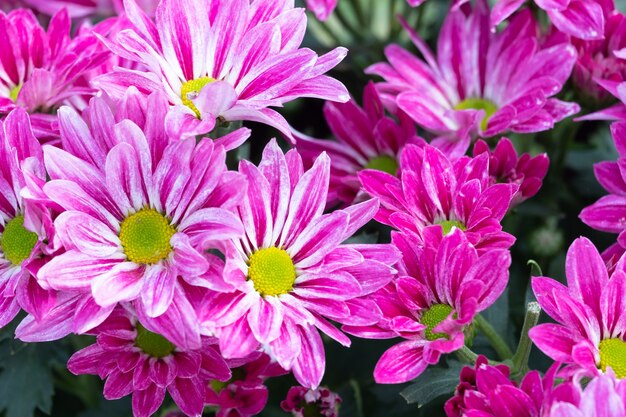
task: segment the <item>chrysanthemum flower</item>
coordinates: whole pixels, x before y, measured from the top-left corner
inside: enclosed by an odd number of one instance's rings
[[[402,257],[399,276],[396,281],[371,296],[383,312],[383,319],[374,326],[343,326],[344,331],[359,337],[381,339],[400,337],[407,339],[386,351],[377,363],[374,373],[375,380],[379,383],[401,383],[416,378],[429,366],[437,363],[442,354],[450,353],[462,348],[465,340],[464,329],[471,324],[476,314],[492,305],[505,289],[508,281],[508,270],[511,260],[509,251],[501,249],[490,249],[480,256],[464,234],[455,227],[451,233],[443,237],[430,233],[427,246],[418,245],[413,236],[399,233],[392,234],[393,244],[400,250]]]
[[[227,381],[231,375],[229,368],[220,354],[215,339],[203,337],[201,347],[194,350],[181,349],[161,335],[153,332],[142,325],[127,311],[119,307],[106,321],[93,331],[97,338],[96,343],[74,354],[68,362],[68,369],[75,374],[95,374],[106,380],[104,388],[104,397],[109,400],[118,399],[132,394],[132,408],[135,417],[149,417],[157,411],[167,391],[178,406],[186,415],[193,417],[201,415],[204,408],[204,387],[208,380]]]
[[[71,23],[67,11],[61,11],[52,17],[46,33],[30,10],[21,9],[5,14],[0,11],[0,36],[10,47],[5,47],[0,55],[0,115],[6,114],[16,107],[22,107],[30,113],[32,126],[37,139],[48,139],[58,137],[55,111],[62,105],[68,105],[81,110],[86,104],[89,97],[96,91],[88,86],[85,73],[101,64],[110,55],[92,33],[85,33],[72,39],[70,35]]]
[[[286,399],[281,402],[281,408],[286,412],[290,413],[295,417],[307,417],[313,415],[324,417],[338,417],[340,408],[342,401],[341,397],[336,393],[326,388],[322,387],[315,389],[309,389],[299,386],[294,386],[289,389]]]
[[[357,173],[364,169],[376,169],[396,176],[399,166],[398,161],[399,153],[407,143],[423,144],[422,139],[417,136],[413,122],[402,112],[398,115],[399,123],[385,114],[382,104],[373,84],[371,83],[364,90],[363,105],[362,109],[352,100],[345,104],[327,103],[324,108],[325,119],[338,142],[315,139],[296,132],[295,133],[297,147],[306,167],[312,166],[315,159],[323,152],[327,153],[331,160],[331,171],[328,201],[329,206],[340,204],[346,205],[354,202],[360,189]]]
[[[314,388],[319,385],[325,368],[324,348],[318,329],[345,346],[350,344],[349,339],[325,319],[340,319],[351,314],[346,301],[384,286],[393,278],[395,271],[391,266],[398,259],[397,251],[390,245],[341,245],[371,218],[378,208],[378,201],[372,200],[324,215],[330,172],[330,162],[327,155],[322,154],[310,170],[304,172],[299,155],[293,150],[284,155],[274,140],[265,149],[259,168],[247,161],[241,161],[239,170],[248,180],[248,193],[239,209],[239,215],[244,226],[245,237],[226,244],[224,280],[233,287],[234,292],[212,293],[205,301],[201,316],[206,330],[219,336],[221,349],[225,357],[243,357],[262,346],[283,368],[292,370],[300,385]]]
[[[565,373],[580,373],[593,376],[612,368],[618,378],[626,378],[626,316],[626,274],[624,270],[624,257],[620,260],[613,273],[609,276],[606,266],[597,250],[587,238],[579,238],[573,243],[568,251],[565,265],[568,287],[547,277],[534,277],[532,281],[533,290],[541,307],[556,323],[541,324],[531,329],[529,335],[537,347],[554,360],[569,365],[564,369]]]
[[[203,251],[219,246],[220,242],[241,236],[242,224],[233,211],[245,193],[246,185],[242,175],[226,170],[224,147],[214,145],[213,140],[169,142],[163,131],[163,119],[146,122],[146,135],[130,119],[115,123],[111,115],[96,99],[88,112],[89,127],[78,114],[67,108],[62,108],[59,115],[63,150],[50,146],[44,146],[45,165],[51,180],[42,188],[50,200],[66,210],[55,219],[56,235],[67,251],[53,259],[39,271],[38,278],[44,286],[58,290],[92,294],[96,304],[80,318],[93,327],[110,313],[118,302],[136,300],[135,307],[141,319],[161,317],[172,304],[174,314],[190,310],[181,284],[211,288],[215,286],[212,276],[221,276],[221,260]],[[196,323],[185,318],[176,328],[159,330],[179,345],[200,343]],[[178,333],[188,324],[195,327],[181,333],[191,340],[178,340],[172,333]],[[166,319],[164,325],[173,327]]]
[[[437,227],[446,235],[454,226],[462,230],[479,251],[494,247],[507,248],[514,244],[515,238],[502,230],[500,223],[509,208],[512,199],[518,191],[517,184],[493,184],[489,174],[489,156],[484,153],[474,158],[463,157],[453,163],[443,155],[441,151],[429,145],[422,148],[414,145],[407,145],[401,154],[400,161],[400,179],[380,171],[366,170],[358,173],[365,192],[380,199],[381,207],[375,219],[403,231],[412,232],[419,237],[423,236],[425,229]]]
[[[576,38],[588,40],[598,39],[602,39],[604,34],[605,22],[603,11],[603,6],[608,3],[612,3],[612,0],[562,0],[556,1],[534,0],[535,4],[542,9],[546,11],[553,25],[561,31]],[[494,6],[491,16],[491,22],[494,26],[499,24],[510,16],[525,3],[526,0],[498,0]]]
[[[576,49],[567,42],[547,47],[540,46],[537,31],[537,25],[528,10],[516,15],[502,32],[492,34],[488,20],[489,11],[485,0],[479,0],[470,14],[468,5],[450,11],[441,30],[438,42],[438,53],[436,58],[417,34],[408,27],[412,39],[424,58],[424,62],[397,45],[389,45],[384,51],[390,63],[379,63],[370,67],[366,72],[384,77],[385,81],[377,86],[386,105],[402,109],[421,127],[441,137],[440,141],[449,141],[451,146],[460,147],[463,153],[469,144],[469,137],[475,135],[486,137],[510,131],[524,133],[548,130],[557,122],[577,112],[580,107],[575,103],[567,103],[551,97],[559,92],[569,77],[576,60]]]
[[[510,183],[519,185],[519,188],[512,201],[512,205],[518,204],[534,196],[540,189],[549,167],[549,158],[545,153],[532,157],[526,152],[520,157],[511,142],[508,138],[501,138],[492,152],[487,143],[482,140],[477,141],[474,147],[473,153],[475,157],[483,153],[487,153],[490,157],[489,164],[489,173],[491,178],[492,184],[499,183]]]
[[[22,189],[30,182],[42,183],[46,180],[41,147],[32,132],[28,116],[24,110],[18,108],[12,111],[0,124],[0,327],[4,326],[16,316],[21,307],[39,319],[55,304],[55,292],[46,291],[41,288],[35,278],[38,271],[54,251],[52,242],[47,242],[55,237],[50,212],[38,202],[28,200],[22,197]]]
[[[338,48],[321,57],[311,50],[299,47],[306,28],[306,17],[303,9],[293,9],[293,3],[286,0],[233,0],[226,3],[213,0],[163,0],[157,8],[155,24],[131,0],[126,1],[126,14],[135,27],[120,32],[109,44],[110,48],[121,57],[144,64],[146,71],[117,70],[96,80],[96,85],[114,96],[123,93],[128,86],[135,86],[144,93],[163,90],[174,107],[170,114],[169,131],[183,137],[209,132],[219,118],[226,121],[253,120],[273,125],[290,137],[290,130],[285,120],[270,107],[279,106],[298,97],[313,97],[337,101],[347,101],[349,97],[343,84],[323,74],[339,63],[346,54],[345,48]]]

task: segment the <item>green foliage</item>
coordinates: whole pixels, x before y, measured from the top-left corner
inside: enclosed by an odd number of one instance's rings
[[[430,367],[417,378],[411,385],[400,392],[400,394],[409,404],[416,403],[419,407],[432,401],[443,395],[451,396],[459,382],[459,375],[463,366],[460,362],[451,360],[448,363],[448,368],[438,367]]]

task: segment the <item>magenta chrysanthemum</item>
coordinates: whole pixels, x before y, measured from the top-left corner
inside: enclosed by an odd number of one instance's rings
[[[357,336],[368,338],[386,338],[401,337],[407,340],[396,345],[385,352],[377,363],[374,373],[375,380],[379,383],[401,383],[416,378],[429,366],[437,363],[442,354],[451,353],[463,347],[465,338],[463,331],[479,312],[491,306],[504,290],[508,281],[508,270],[511,260],[509,251],[501,249],[491,249],[480,256],[461,230],[454,228],[451,233],[442,238],[436,234],[430,234],[426,246],[420,247],[411,235],[399,233],[392,234],[392,241],[402,254],[399,276],[396,281],[370,296],[382,310],[383,318],[375,326],[343,326],[344,330]]]
[[[210,294],[205,301],[202,316],[205,328],[219,337],[222,353],[227,357],[244,357],[261,346],[286,369],[291,369],[301,385],[313,388],[319,386],[325,367],[324,349],[318,329],[344,345],[350,345],[349,339],[324,318],[339,319],[349,316],[350,308],[347,301],[382,287],[392,279],[395,271],[391,266],[397,261],[397,253],[391,245],[341,245],[371,218],[378,208],[377,200],[372,200],[324,215],[330,172],[330,160],[325,154],[319,157],[311,169],[305,172],[298,154],[292,150],[285,155],[273,140],[266,148],[258,168],[246,160],[241,162],[240,171],[248,180],[248,193],[239,209],[239,215],[244,226],[245,237],[226,244],[226,266],[223,279],[236,291]]]
[[[400,179],[380,171],[366,170],[358,174],[365,191],[381,200],[381,207],[376,216],[377,220],[401,230],[411,232],[421,237],[426,229],[437,227],[446,235],[454,226],[464,231],[471,243],[481,251],[492,247],[509,248],[513,243],[515,238],[502,230],[500,223],[519,187],[514,184],[493,184],[489,174],[489,155],[483,153],[474,158],[464,157],[453,163],[437,149],[427,144],[422,148],[414,145],[407,145],[400,156]]]
[[[472,11],[468,13],[469,5],[450,11],[439,36],[437,58],[435,58],[422,39],[410,29],[413,41],[423,55],[425,63],[397,45],[389,45],[385,51],[389,63],[377,63],[366,71],[383,77],[386,81],[377,85],[385,104],[393,108],[398,107],[407,113],[418,125],[440,137],[436,143],[463,154],[469,145],[470,136],[477,135],[487,137],[510,131],[524,133],[548,130],[557,122],[577,112],[580,108],[577,104],[564,102],[551,97],[559,92],[568,78],[576,60],[576,50],[566,42],[543,48],[537,36],[537,25],[528,11],[518,14],[501,33],[491,33],[488,18],[489,11],[485,1],[479,0]]]
[[[620,379],[626,377],[626,299],[626,274],[624,270],[625,257],[621,259],[610,276],[604,263],[597,250],[587,238],[579,238],[573,243],[568,251],[565,265],[568,287],[547,277],[533,277],[532,286],[538,302],[547,314],[557,322],[538,325],[530,330],[529,334],[534,343],[547,355],[553,359],[568,365],[563,372],[570,373],[578,372],[587,375],[596,375],[611,368]]]
[[[353,203],[360,189],[360,185],[357,174],[361,170],[369,168],[383,171],[393,175],[397,173],[399,165],[398,161],[399,153],[407,143],[422,144],[422,139],[417,136],[414,124],[402,111],[398,116],[399,124],[386,115],[379,97],[372,82],[364,89],[363,108],[360,107],[352,100],[344,104],[327,103],[324,108],[325,117],[330,128],[337,139],[337,142],[312,138],[296,132],[297,148],[303,159],[305,166],[311,167],[318,156],[323,152],[327,153],[331,160],[331,172],[328,205],[333,206],[337,204],[347,205]]]
[[[204,386],[211,380],[227,381],[231,376],[230,370],[220,354],[215,339],[203,337],[201,346],[194,350],[181,349],[159,334],[153,332],[141,325],[136,318],[122,308],[118,308],[108,319],[93,331],[97,338],[96,343],[74,354],[68,362],[68,369],[75,374],[95,374],[106,380],[104,388],[104,397],[109,400],[118,399],[132,394],[132,408],[135,417],[149,417],[157,411],[167,391],[186,416],[200,416],[204,408]]]
[[[306,17],[303,9],[293,9],[293,3],[285,0],[234,0],[226,2],[211,0],[163,0],[157,8],[155,24],[131,0],[126,2],[126,12],[133,29],[123,30],[108,43],[111,49],[123,58],[143,64],[147,69],[135,71],[121,69],[97,78],[96,85],[114,96],[122,93],[131,85],[143,92],[163,91],[175,108],[170,112],[169,131],[180,136],[192,136],[210,131],[215,125],[217,118],[228,121],[251,120],[271,124],[290,137],[290,127],[279,114],[269,108],[281,105],[298,97],[313,97],[345,102],[349,99],[345,86],[324,74],[339,63],[346,54],[345,48],[338,48],[321,57],[311,50],[299,47],[306,28]]]

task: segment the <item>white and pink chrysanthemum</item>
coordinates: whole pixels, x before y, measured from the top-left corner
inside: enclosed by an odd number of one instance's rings
[[[70,37],[71,22],[67,11],[60,11],[52,17],[46,33],[30,10],[20,9],[6,14],[0,12],[0,39],[7,43],[0,54],[0,116],[9,112],[16,107],[22,107],[30,113],[32,126],[37,138],[41,140],[53,139],[59,136],[55,112],[62,105],[68,105],[78,109],[84,108],[89,98],[97,91],[90,87],[85,74],[105,61],[110,53],[104,48],[93,34],[86,32],[74,38]]]
[[[389,63],[374,64],[366,71],[383,77],[385,81],[377,85],[386,106],[404,110],[416,123],[436,136],[438,146],[446,146],[461,154],[466,152],[471,136],[489,137],[509,131],[525,133],[549,130],[559,121],[579,111],[578,105],[553,98],[561,89],[569,77],[576,60],[576,50],[568,41],[545,47],[539,44],[537,25],[528,10],[516,15],[502,32],[492,34],[489,23],[489,11],[485,0],[479,0],[472,11],[468,13],[469,5],[450,11],[443,25],[438,42],[437,58],[430,51],[423,40],[407,27],[415,44],[425,59],[421,60],[397,45],[389,45],[385,51]]]
[[[364,169],[377,169],[395,176],[398,170],[398,158],[400,152],[407,143],[422,144],[423,140],[417,136],[415,126],[411,120],[401,111],[398,116],[399,123],[387,116],[373,84],[371,83],[364,89],[363,107],[359,107],[353,100],[342,104],[327,102],[324,108],[325,119],[338,141],[321,140],[312,138],[297,132],[294,133],[298,151],[307,167],[312,166],[314,161],[323,151],[331,157],[331,172],[328,205],[332,207],[338,204],[349,205],[357,199],[361,187],[356,173]]]
[[[377,200],[370,200],[326,215],[322,214],[326,203],[330,171],[330,159],[324,154],[319,157],[311,169],[305,172],[299,155],[292,149],[286,156],[273,140],[265,149],[259,168],[247,161],[240,162],[240,171],[248,180],[247,196],[239,208],[239,215],[244,226],[245,236],[226,245],[224,280],[234,291],[208,294],[201,315],[205,330],[218,336],[222,353],[227,357],[242,357],[260,348],[268,352],[283,368],[292,370],[296,378],[303,386],[318,387],[323,375],[325,366],[324,350],[318,329],[344,345],[349,345],[349,339],[328,321],[342,319],[350,315],[349,300],[373,291],[385,285],[393,278],[395,271],[391,266],[398,260],[397,251],[390,245],[354,245],[341,243],[372,218],[378,207]]]
[[[106,380],[104,388],[104,397],[109,400],[118,399],[132,394],[132,408],[135,417],[148,417],[154,414],[162,403],[167,391],[185,415],[193,417],[201,415],[204,408],[205,385],[211,380],[227,381],[231,376],[231,372],[220,354],[215,339],[203,337],[201,347],[193,350],[181,349],[159,334],[151,331],[138,322],[132,314],[118,306],[109,318],[92,332],[96,337],[96,343],[85,348],[74,354],[68,362],[68,369],[75,374],[95,374]]]
[[[338,48],[321,57],[311,50],[300,47],[306,27],[306,17],[303,9],[293,9],[293,2],[285,0],[232,0],[227,2],[215,0],[163,0],[156,9],[156,23],[149,19],[132,0],[126,0],[126,13],[133,25],[132,29],[120,31],[108,44],[112,50],[123,58],[143,64],[147,69],[142,71],[120,69],[97,78],[96,85],[113,95],[122,93],[131,85],[143,92],[163,91],[173,106],[168,125],[171,133],[181,136],[192,136],[210,131],[215,125],[217,119],[228,121],[250,120],[262,122],[276,127],[289,137],[291,133],[287,123],[278,113],[270,109],[299,97],[313,97],[337,101],[346,101],[350,98],[342,84],[324,74],[338,64],[346,54],[345,48]]]
[[[392,235],[393,244],[400,250],[402,257],[399,267],[400,271],[397,280],[370,296],[382,311],[383,318],[374,326],[342,326],[345,331],[358,337],[381,339],[400,337],[407,339],[386,351],[377,363],[374,373],[375,380],[379,383],[401,383],[416,378],[430,365],[438,363],[441,355],[457,351],[465,345],[464,329],[471,324],[477,314],[492,305],[503,292],[508,282],[508,269],[511,262],[510,252],[503,249],[491,249],[479,256],[476,250],[460,230],[455,228],[446,236],[442,237],[435,233],[429,233],[426,246],[420,246],[411,235],[396,233]]]

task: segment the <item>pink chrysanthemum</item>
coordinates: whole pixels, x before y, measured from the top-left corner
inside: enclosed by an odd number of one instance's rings
[[[162,316],[171,307],[175,316],[192,310],[181,285],[185,283],[196,287],[220,288],[213,277],[221,277],[221,259],[204,251],[219,246],[220,242],[241,236],[242,224],[233,211],[244,195],[246,184],[242,175],[227,171],[224,148],[214,144],[212,140],[169,142],[163,130],[164,124],[156,96],[144,125],[145,133],[130,119],[116,123],[108,107],[99,99],[94,99],[87,113],[89,125],[71,109],[63,108],[58,112],[63,150],[50,146],[44,146],[45,165],[51,180],[42,187],[50,201],[66,210],[55,219],[56,236],[67,251],[53,259],[39,271],[38,277],[43,286],[57,290],[92,294],[95,303],[78,318],[84,331],[98,324],[110,313],[118,302],[136,300],[134,305],[142,321]],[[197,321],[184,316],[175,326],[166,318],[160,332],[181,346],[199,344]]]
[[[495,247],[508,248],[514,243],[515,238],[502,230],[500,222],[509,208],[512,199],[518,191],[518,186],[514,184],[493,184],[489,174],[489,155],[481,154],[474,158],[464,157],[453,163],[437,149],[427,144],[422,148],[408,144],[400,155],[400,179],[380,171],[366,170],[358,173],[365,192],[380,199],[381,207],[376,216],[376,220],[404,231],[409,231],[421,238],[427,229],[437,227],[445,234],[449,233],[453,226],[463,230],[469,240],[480,251]]]
[[[346,205],[354,202],[360,189],[357,173],[364,169],[376,169],[395,175],[398,170],[398,157],[400,152],[407,143],[423,144],[422,139],[417,136],[413,122],[401,111],[398,117],[399,124],[385,114],[382,104],[372,82],[364,90],[363,109],[352,100],[345,104],[327,103],[324,108],[325,117],[330,128],[337,139],[337,142],[312,138],[296,132],[297,148],[303,159],[305,166],[310,167],[318,156],[324,151],[331,157],[331,170],[328,206],[340,204]]]
[[[284,155],[274,140],[266,147],[259,168],[247,161],[241,161],[239,170],[248,180],[248,193],[238,211],[246,233],[243,239],[230,241],[226,246],[226,265],[223,279],[236,291],[210,294],[205,301],[202,316],[206,330],[220,337],[220,347],[225,357],[243,357],[262,346],[283,368],[292,370],[300,385],[314,388],[319,385],[325,368],[324,348],[318,329],[344,345],[350,345],[349,339],[324,318],[340,319],[350,314],[349,300],[382,287],[393,278],[395,271],[391,266],[398,259],[397,251],[390,245],[341,245],[371,218],[378,208],[378,201],[372,200],[324,215],[330,172],[330,162],[327,155],[322,154],[310,170],[304,172],[299,155],[293,150]]]
[[[17,107],[22,107],[30,113],[32,126],[36,136],[39,140],[58,137],[55,112],[62,105],[68,105],[81,110],[86,105],[88,98],[97,90],[91,89],[85,76],[86,72],[100,65],[109,55],[92,33],[85,33],[72,39],[70,35],[71,23],[67,11],[61,11],[52,17],[46,33],[30,10],[19,9],[7,14],[0,12],[0,37],[7,45],[0,54],[0,115],[5,114]]]
[[[526,152],[520,158],[511,141],[507,138],[501,138],[492,152],[487,143],[482,140],[477,141],[474,147],[473,152],[475,157],[483,153],[487,153],[490,157],[489,164],[489,172],[492,184],[499,183],[510,183],[519,185],[519,188],[512,201],[512,205],[518,204],[534,196],[540,189],[549,167],[549,158],[545,153],[532,157]]]
[[[624,270],[625,257],[621,259],[609,277],[606,266],[597,250],[587,238],[578,238],[568,250],[565,266],[568,286],[546,277],[534,277],[532,281],[533,290],[541,307],[556,323],[541,324],[531,329],[529,335],[538,348],[554,360],[568,365],[563,372],[567,374],[578,373],[594,376],[611,368],[620,379],[626,377],[626,294],[626,274]]]
[[[553,25],[561,31],[576,38],[588,40],[602,39],[605,32],[605,20],[603,12],[603,7],[614,0],[533,0],[537,6],[546,11]],[[491,15],[491,22],[493,26],[498,25],[510,16],[525,3],[526,0],[498,0],[495,5]]]
[[[524,133],[548,130],[557,122],[579,111],[577,103],[567,103],[551,97],[559,92],[569,77],[576,60],[576,50],[567,42],[543,48],[539,43],[537,25],[528,11],[517,14],[501,33],[491,33],[488,18],[489,11],[485,0],[479,0],[469,14],[470,4],[450,11],[443,25],[438,42],[438,53],[436,59],[422,39],[408,27],[413,41],[424,57],[424,62],[397,45],[389,45],[384,51],[390,63],[379,63],[370,67],[366,72],[384,77],[385,81],[377,85],[386,106],[398,107],[407,113],[420,126],[438,136],[438,146],[446,145],[462,155],[469,145],[470,136],[488,137],[509,131]]]
[[[281,402],[281,408],[286,412],[290,413],[295,417],[306,417],[310,416],[331,417],[338,417],[342,400],[340,396],[327,388],[322,387],[315,389],[309,389],[299,386],[294,386],[289,389],[286,399]]]
[[[428,244],[422,248],[411,235],[396,233],[392,235],[393,244],[400,250],[402,257],[399,276],[396,281],[371,296],[382,311],[383,319],[373,326],[343,326],[344,330],[353,335],[366,338],[389,338],[400,337],[407,339],[386,351],[377,363],[374,373],[375,380],[379,383],[401,383],[416,378],[430,365],[436,364],[442,355],[456,351],[463,347],[465,338],[463,330],[471,324],[476,314],[492,305],[505,289],[508,281],[508,270],[511,260],[509,251],[501,249],[492,249],[479,256],[476,250],[460,230],[455,228],[443,238],[435,233],[429,233]]]
[[[230,370],[220,354],[215,339],[203,337],[201,346],[194,350],[181,349],[159,334],[153,332],[141,325],[134,317],[120,306],[108,319],[93,331],[97,338],[96,343],[74,354],[68,362],[68,369],[75,374],[95,374],[106,380],[104,388],[104,397],[109,400],[118,399],[132,394],[132,408],[135,417],[148,417],[156,412],[164,399],[166,392],[170,394],[174,401],[185,414],[193,417],[201,415],[204,408],[204,386],[210,380],[227,381],[231,375]]]
[[[229,121],[254,120],[274,126],[290,137],[290,130],[285,120],[270,107],[279,106],[298,97],[313,97],[337,101],[347,101],[349,97],[343,84],[323,74],[339,63],[346,54],[345,48],[338,48],[320,58],[311,49],[299,48],[306,28],[306,17],[303,9],[293,9],[293,3],[286,0],[235,0],[224,2],[213,0],[164,0],[157,6],[155,24],[130,0],[126,1],[126,13],[133,25],[133,29],[123,30],[108,43],[114,52],[124,58],[143,64],[148,70],[136,71],[120,69],[97,79],[96,84],[111,95],[122,94],[128,86],[135,86],[144,93],[163,90],[173,106],[168,125],[171,133],[181,136],[191,136],[212,130],[217,119]]]

